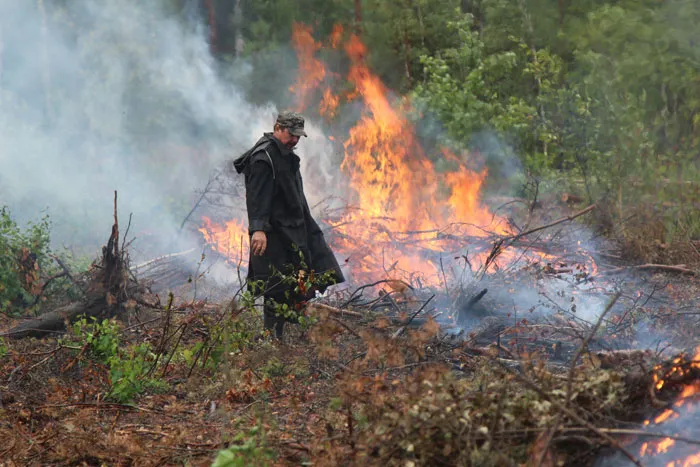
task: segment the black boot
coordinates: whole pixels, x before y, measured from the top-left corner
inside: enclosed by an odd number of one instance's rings
[[[272,333],[274,330],[274,334],[277,339],[282,339],[285,321],[284,317],[277,316],[275,312],[274,307],[266,305],[264,311],[264,328]]]

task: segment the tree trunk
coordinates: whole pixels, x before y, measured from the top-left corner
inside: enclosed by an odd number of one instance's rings
[[[61,333],[65,331],[66,327],[66,323],[71,323],[77,320],[80,316],[101,318],[110,316],[108,304],[103,296],[86,302],[75,302],[59,308],[51,312],[44,314],[37,318],[22,323],[15,327],[5,334],[5,336],[14,339],[21,339],[29,337],[42,338],[57,333]]]
[[[217,34],[216,21],[216,15],[215,6],[213,0],[206,0],[204,2],[208,12],[209,36],[209,43],[210,53],[213,54],[215,53],[217,48],[216,45]]]
[[[48,49],[48,27],[46,10],[43,0],[37,0],[37,7],[41,16],[42,22],[41,30],[42,40],[42,59],[43,63],[42,72],[42,76],[44,88],[45,100],[45,120],[49,125],[53,120],[53,112],[52,91],[49,54]]]
[[[361,37],[362,33],[362,0],[354,0],[354,20],[355,34]]]
[[[410,56],[411,50],[411,44],[409,39],[408,30],[408,22],[404,17],[403,37],[404,59],[405,72],[409,87],[412,85],[412,80],[413,80],[411,68],[411,60]],[[410,0],[407,0],[406,5],[407,9],[406,14],[410,14],[412,10],[411,11],[411,7]]]
[[[238,57],[242,55],[244,47],[244,41],[242,29],[243,21],[243,13],[242,0],[235,0],[234,10],[233,15],[233,23],[235,30],[234,41],[235,39],[235,56]]]

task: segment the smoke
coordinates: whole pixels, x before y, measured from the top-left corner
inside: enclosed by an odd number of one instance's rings
[[[124,224],[126,214],[133,213],[133,235],[154,236],[175,231],[191,207],[196,190],[204,186],[213,169],[236,157],[257,140],[264,131],[270,131],[278,108],[273,102],[256,106],[247,101],[241,89],[224,78],[211,54],[193,2],[186,2],[186,12],[173,10],[161,2],[142,2],[138,0],[39,2],[1,2],[0,7],[0,204],[7,204],[19,222],[36,219],[44,209],[51,215],[54,242],[97,246],[105,240],[111,226],[113,191],[119,192],[119,210]],[[306,156],[305,168],[318,167],[312,178],[320,184],[332,173],[327,159],[328,145],[319,129],[310,124],[310,137],[299,145]],[[245,64],[227,71],[243,78],[247,75]]]

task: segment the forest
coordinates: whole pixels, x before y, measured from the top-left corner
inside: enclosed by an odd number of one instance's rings
[[[700,462],[700,9],[694,0],[151,0],[31,0],[0,5],[0,465],[205,465],[215,467],[308,465],[690,467]],[[288,320],[281,339],[264,326],[266,285],[247,278],[251,258],[245,181],[231,163],[267,132],[284,109],[304,115],[307,135],[296,146],[308,206],[346,279],[327,287],[333,276],[314,270],[294,244],[302,266],[279,274],[280,281],[305,300],[276,303],[274,312]]]

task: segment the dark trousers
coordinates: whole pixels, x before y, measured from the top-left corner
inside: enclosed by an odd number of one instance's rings
[[[309,298],[296,293],[290,293],[291,297],[287,297],[287,295],[282,293],[264,294],[264,329],[274,331],[277,338],[282,338],[285,322],[298,323],[298,319],[294,317],[285,317],[276,313],[276,308],[280,305],[287,304],[290,309],[296,310],[299,304],[303,304]]]
[[[274,331],[276,337],[281,338],[284,330],[285,318],[276,314],[276,309],[275,302],[273,302],[271,298],[266,296],[264,299],[264,328],[267,330]]]

